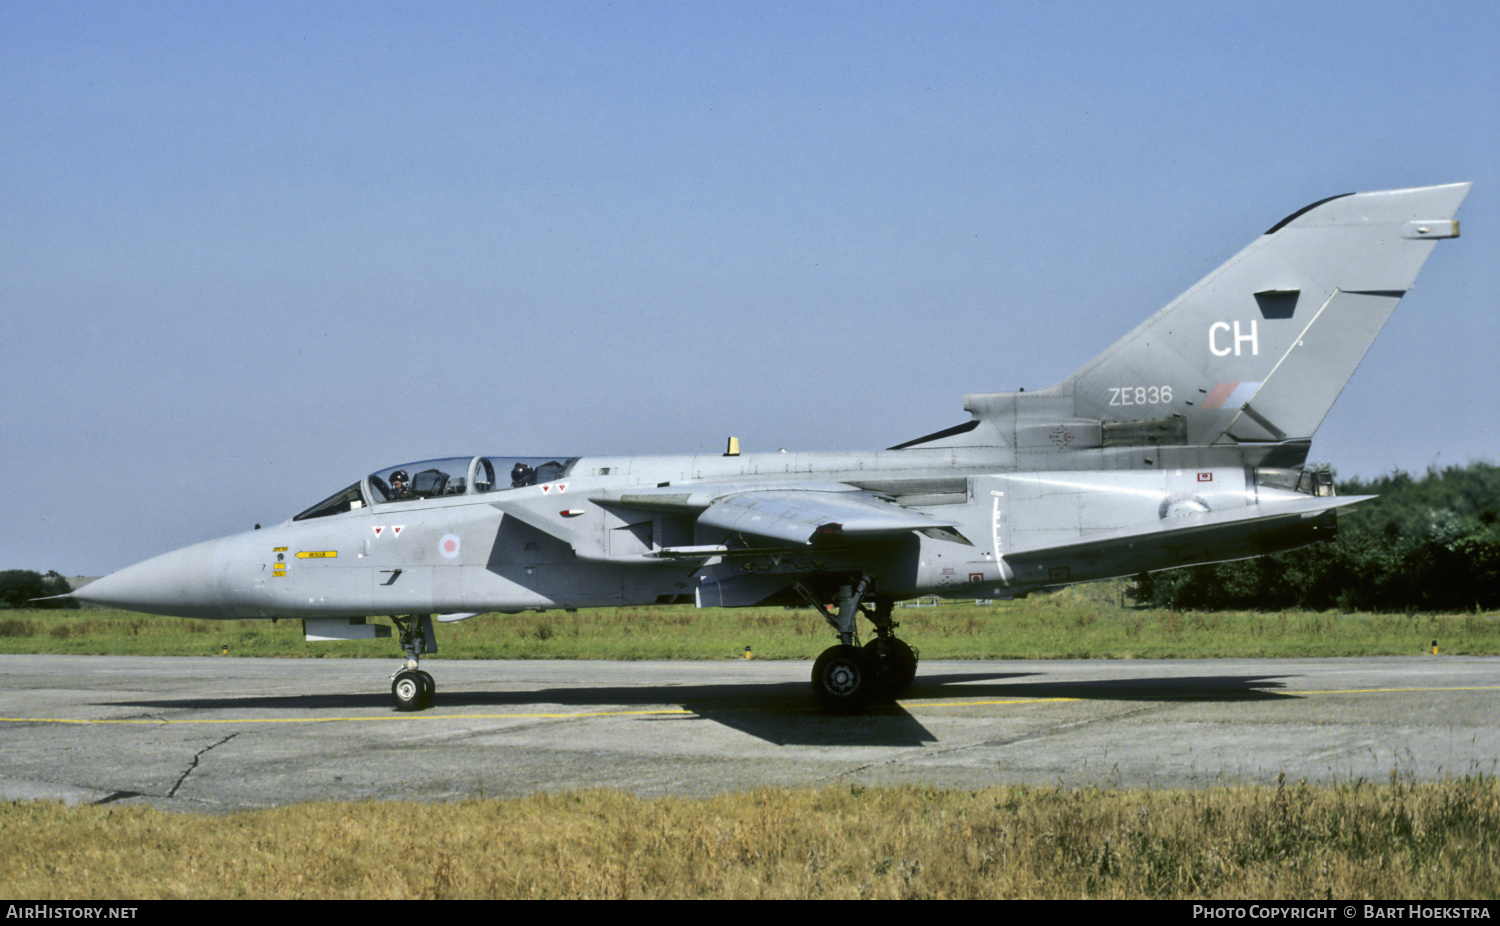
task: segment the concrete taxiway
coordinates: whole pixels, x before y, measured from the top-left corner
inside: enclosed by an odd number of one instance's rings
[[[439,683],[436,704],[425,713],[395,713],[387,689],[395,664],[351,659],[153,658],[0,655],[0,798],[149,804],[168,809],[215,811],[324,800],[435,800],[520,795],[543,789],[618,788],[644,795],[697,795],[767,786],[916,783],[964,789],[1011,783],[1180,788],[1304,779],[1317,782],[1415,780],[1500,771],[1499,658],[1432,656],[1405,658],[1274,660],[924,662],[909,696],[856,717],[829,717],[815,707],[804,662],[424,661]]]

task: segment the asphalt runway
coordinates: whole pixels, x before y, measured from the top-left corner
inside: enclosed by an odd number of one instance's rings
[[[1500,657],[1436,657],[1274,660],[988,661],[923,663],[909,696],[856,717],[827,717],[812,701],[806,662],[424,661],[438,681],[437,701],[426,713],[397,714],[388,695],[394,660],[90,657],[0,655],[0,798],[136,804],[191,811],[216,811],[326,800],[436,800],[521,795],[544,789],[616,788],[644,795],[698,795],[763,787],[916,783],[961,789],[1013,783],[1077,786],[1185,788],[1304,779],[1316,782],[1415,780],[1500,771]]]

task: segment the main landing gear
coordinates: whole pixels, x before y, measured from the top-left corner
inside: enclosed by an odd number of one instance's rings
[[[419,668],[420,656],[436,650],[431,617],[412,615],[404,617],[393,617],[392,621],[399,633],[401,647],[406,658],[402,667],[393,675],[391,690],[396,709],[405,712],[425,709],[431,705],[436,691],[434,676]]]
[[[869,607],[863,603],[872,580],[868,574],[861,574],[850,582],[841,586],[835,599],[838,613],[832,613],[806,588],[799,586],[798,591],[827,621],[839,635],[840,643],[824,651],[814,663],[811,680],[815,696],[826,710],[839,714],[857,714],[872,700],[894,699],[905,693],[913,682],[918,662],[918,652],[893,634],[897,624],[892,619],[894,599],[873,597]],[[876,637],[861,648],[858,644],[856,621],[861,613],[874,625]]]

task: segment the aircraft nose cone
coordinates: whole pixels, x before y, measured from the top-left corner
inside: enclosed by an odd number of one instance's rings
[[[228,616],[217,587],[215,565],[220,541],[214,540],[187,547],[152,558],[101,578],[73,592],[72,597],[92,604],[148,613],[182,617],[219,618]]]

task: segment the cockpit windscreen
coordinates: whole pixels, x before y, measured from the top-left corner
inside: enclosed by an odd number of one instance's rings
[[[371,474],[368,481],[375,504],[495,491],[550,482],[564,477],[576,458],[516,457],[498,455],[433,460],[393,467]]]
[[[294,516],[296,521],[344,513],[372,504],[380,504],[483,493],[548,483],[565,477],[578,458],[496,456],[490,456],[437,459],[399,465],[376,471],[364,481],[350,486]]]

